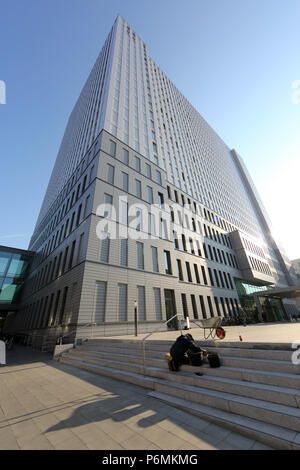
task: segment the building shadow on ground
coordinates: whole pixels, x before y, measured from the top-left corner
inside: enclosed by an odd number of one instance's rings
[[[54,361],[50,365],[69,374],[70,374],[95,386],[101,387],[103,393],[98,394],[99,400],[95,394],[92,402],[84,404],[76,408],[70,417],[63,419],[55,425],[48,428],[44,433],[48,433],[84,425],[84,419],[89,423],[99,423],[108,419],[116,423],[126,423],[131,418],[135,417],[136,426],[142,430],[149,428],[166,420],[174,424],[174,434],[176,434],[175,426],[179,426],[193,436],[199,438],[207,444],[218,448],[217,444],[229,434],[230,430],[223,428],[223,433],[221,430],[219,438],[210,430],[211,434],[206,433],[205,429],[213,423],[202,419],[163,403],[151,397],[146,398],[149,390],[134,384],[132,384],[78,369],[66,364],[60,364]],[[171,427],[168,431],[172,432]]]
[[[0,375],[7,369],[8,373],[19,369],[41,367],[53,367],[59,371],[73,376],[94,386],[102,389],[99,393],[95,392],[77,399],[62,402],[50,407],[15,417],[23,422],[38,417],[75,408],[67,418],[62,417],[58,423],[46,429],[42,434],[79,427],[89,423],[100,423],[107,420],[117,423],[130,423],[130,419],[134,417],[135,426],[143,430],[167,420],[175,426],[179,426],[193,436],[198,437],[204,442],[217,448],[219,442],[226,438],[230,431],[218,427],[218,438],[211,427],[206,434],[206,428],[212,424],[202,419],[179,410],[152,397],[147,397],[149,390],[133,384],[79,369],[67,364],[63,364],[53,360],[51,354],[31,350],[23,346],[16,345],[13,351],[9,351],[7,367],[0,368]]]

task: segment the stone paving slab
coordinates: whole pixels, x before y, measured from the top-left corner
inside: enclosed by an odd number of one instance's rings
[[[224,343],[229,342],[236,342],[240,343],[240,335],[242,338],[242,343],[249,343],[254,342],[261,343],[287,343],[291,344],[295,341],[300,341],[300,322],[289,322],[285,323],[268,323],[252,324],[245,327],[243,325],[239,326],[232,326],[224,327],[226,334],[225,338],[222,340],[216,339],[220,346]],[[149,341],[154,340],[168,340],[172,341],[176,339],[180,333],[180,331],[163,331],[154,333],[148,338]],[[189,331],[197,341],[204,340],[204,330],[191,324],[192,328]],[[137,337],[130,335],[107,337],[105,338],[118,339],[137,339],[141,340],[146,337],[149,333],[138,334]],[[188,331],[182,330],[184,335]]]
[[[265,447],[254,441],[212,424],[147,396],[147,390],[140,387],[97,375],[55,362],[49,354],[34,351],[16,344],[13,350],[7,353],[8,365],[0,367],[0,449],[69,450],[170,450],[259,449]]]

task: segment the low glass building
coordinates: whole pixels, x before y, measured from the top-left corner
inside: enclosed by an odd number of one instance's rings
[[[9,313],[10,314],[14,314],[18,309],[18,304],[22,288],[32,260],[34,252],[0,245],[0,335],[5,321]]]

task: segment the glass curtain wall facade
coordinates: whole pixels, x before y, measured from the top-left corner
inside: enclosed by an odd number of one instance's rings
[[[9,305],[13,306],[18,304],[21,290],[27,274],[29,266],[31,262],[33,253],[19,252],[16,249],[0,246],[0,308]]]
[[[33,253],[3,246],[0,246],[0,334],[2,330],[8,314],[10,312],[11,314],[18,309],[22,289],[28,273],[30,264],[33,257]]]

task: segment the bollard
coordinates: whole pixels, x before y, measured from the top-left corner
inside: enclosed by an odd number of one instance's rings
[[[6,365],[6,345],[4,341],[0,341],[0,364],[5,365]]]

